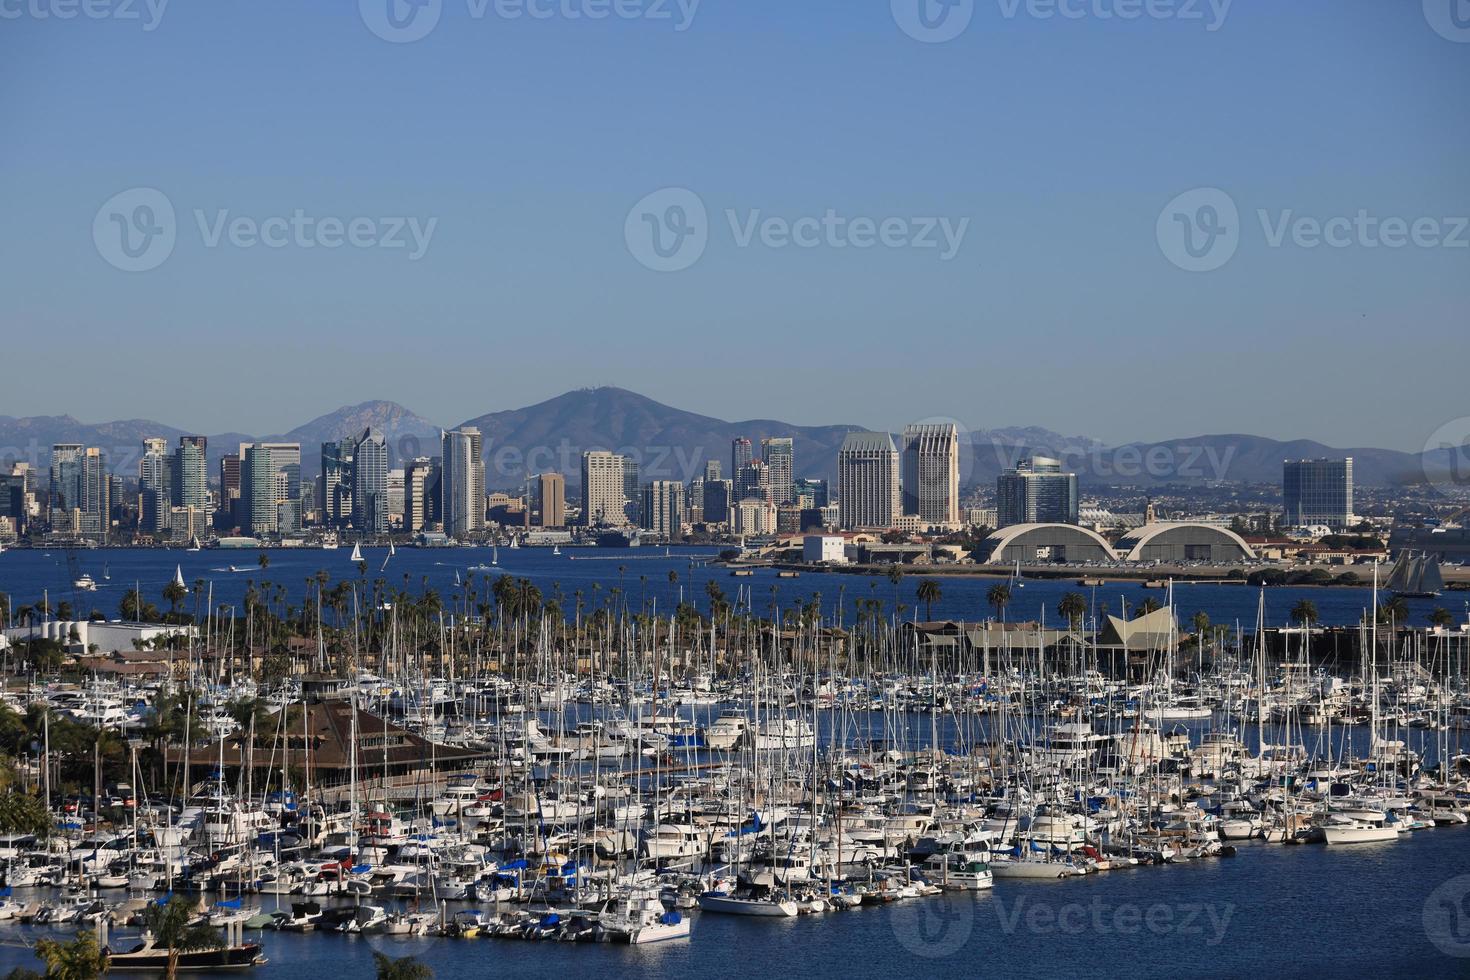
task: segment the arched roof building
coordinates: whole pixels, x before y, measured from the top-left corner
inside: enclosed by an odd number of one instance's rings
[[[984,562],[989,563],[1079,562],[1116,560],[1117,555],[1106,539],[1090,529],[1071,524],[1017,524],[998,530],[985,539]]]
[[[1198,561],[1221,565],[1255,558],[1254,552],[1240,536],[1227,528],[1212,524],[1182,522],[1149,524],[1130,532],[1117,542],[1117,551],[1124,560],[1137,562],[1152,561],[1175,563]]]

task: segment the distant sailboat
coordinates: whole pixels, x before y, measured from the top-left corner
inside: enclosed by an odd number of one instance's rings
[[[553,552],[552,551],[553,556],[560,556],[561,552],[559,546],[560,545],[554,545]]]
[[[359,544],[355,543],[350,559],[351,561],[355,563],[364,561]]]
[[[396,553],[393,544],[390,539],[387,555],[386,553],[384,561],[380,568],[380,572],[386,570],[389,562]]]
[[[188,550],[190,552],[197,552],[201,551],[201,544],[197,536],[192,536]]]
[[[185,582],[182,575],[181,566],[176,565],[176,573],[173,580],[173,584],[181,587],[185,587]]]
[[[492,559],[491,566],[498,566],[498,546],[492,546]]]
[[[1438,555],[1417,554],[1405,551],[1400,554],[1391,570],[1387,584],[1388,590],[1399,596],[1432,598],[1440,595],[1444,587]]]
[[[104,580],[110,580],[110,564],[104,561],[104,575],[103,573]]]

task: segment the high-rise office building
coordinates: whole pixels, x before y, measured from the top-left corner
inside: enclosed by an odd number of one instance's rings
[[[757,499],[772,502],[773,496],[770,475],[770,469],[763,460],[750,460],[734,475],[736,482],[736,495],[738,499]]]
[[[1076,474],[1064,471],[1058,460],[1037,456],[1000,475],[997,481],[997,522],[1002,528],[1019,524],[1044,523],[1078,524],[1079,518],[1078,480]]]
[[[689,524],[694,525],[704,523],[704,494],[705,480],[703,476],[695,476],[690,482],[685,492],[685,519]]]
[[[733,530],[736,534],[744,536],[768,536],[778,532],[778,509],[768,501],[756,498],[740,500],[734,506]]]
[[[389,469],[387,475],[387,491],[386,495],[388,520],[390,526],[401,526],[404,511],[405,495],[405,470],[401,468]]]
[[[444,532],[452,538],[464,538],[485,529],[486,502],[481,434],[476,427],[465,428],[444,432],[442,438],[441,491]]]
[[[53,530],[70,536],[78,536],[101,541],[105,540],[111,523],[111,482],[106,466],[106,458],[101,449],[73,444],[56,444],[52,452],[49,503],[50,523]]]
[[[382,432],[370,428],[364,430],[355,440],[352,470],[353,527],[363,533],[377,535],[386,534],[389,528],[388,481],[389,457],[386,439]]]
[[[419,457],[408,463],[405,468],[404,484],[403,527],[406,532],[416,534],[426,531],[439,522],[440,497],[439,458]]]
[[[770,495],[769,499],[779,507],[793,502],[794,456],[793,439],[784,437],[778,438],[766,438],[762,440],[762,457],[766,465]]]
[[[353,513],[352,472],[355,444],[351,438],[323,443],[321,447],[321,471],[317,489],[318,520],[325,526],[344,529],[351,526]]]
[[[191,508],[201,513],[207,513],[210,501],[207,480],[207,437],[187,435],[181,436],[173,457],[171,480],[171,502],[174,507]]]
[[[239,526],[247,533],[255,535],[269,534],[292,535],[301,530],[301,451],[299,443],[255,443],[241,445]]]
[[[619,525],[627,523],[627,502],[625,494],[625,473],[623,456],[606,451],[589,451],[582,454],[582,480],[583,494],[582,521],[585,526]]]
[[[682,536],[685,520],[684,487],[681,482],[673,480],[656,480],[643,487],[642,526],[658,539],[671,540]]]
[[[889,528],[895,525],[900,514],[900,458],[889,433],[867,432],[851,432],[845,438],[838,456],[838,483],[843,527],[851,528]]]
[[[139,461],[139,529],[149,534],[157,534],[166,530],[169,520],[171,487],[173,483],[172,471],[175,461],[169,455],[166,439],[154,437],[143,439],[143,453]]]
[[[953,423],[913,425],[906,427],[903,436],[902,487],[904,515],[918,515],[922,523],[934,525],[957,525],[959,521],[959,439],[957,426]]]
[[[703,521],[708,524],[728,524],[732,521],[731,508],[733,501],[733,485],[731,480],[723,479],[705,479],[703,486]]]
[[[532,481],[532,496],[534,503],[536,525],[545,528],[558,528],[566,526],[565,503],[565,477],[562,473],[549,472],[537,475]]]
[[[706,482],[721,480],[722,474],[720,461],[716,459],[709,459],[705,464],[703,477]]]
[[[642,501],[640,477],[640,466],[638,460],[625,454],[622,458],[623,480],[623,490],[625,502],[625,510],[624,517],[627,524],[641,527],[642,513]]]
[[[241,473],[242,457],[238,454],[225,454],[220,460],[220,481],[221,489],[219,526],[226,529],[240,526]]]
[[[1285,461],[1283,465],[1283,492],[1285,519],[1288,524],[1295,526],[1323,525],[1335,530],[1347,527],[1353,522],[1354,495],[1353,458],[1324,459]]]
[[[740,472],[753,458],[753,453],[751,439],[744,437],[738,437],[732,440],[731,461],[731,478],[738,482]]]

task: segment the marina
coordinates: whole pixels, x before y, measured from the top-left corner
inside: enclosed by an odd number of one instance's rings
[[[1413,888],[1453,884],[1470,820],[1470,690],[1459,632],[1399,627],[1402,611],[1370,588],[1352,646],[1314,656],[1312,630],[1279,630],[1267,645],[1268,606],[1282,590],[1233,588],[1255,600],[1254,622],[1213,628],[1178,616],[1181,591],[1166,583],[1162,604],[1092,630],[1072,599],[1039,611],[1071,629],[1030,622],[894,620],[873,598],[825,615],[817,599],[784,607],[754,586],[727,597],[713,568],[700,588],[708,613],[689,603],[659,617],[657,594],[638,596],[627,580],[595,610],[545,594],[535,579],[467,574],[476,556],[402,550],[451,583],[443,594],[350,577],[309,579],[298,603],[269,586],[288,559],[258,566],[238,611],[219,601],[166,645],[162,675],[94,674],[48,683],[25,672],[26,636],[13,630],[6,712],[20,731],[18,779],[52,804],[44,827],[0,839],[6,895],[0,928],[15,944],[90,929],[119,954],[114,970],[157,963],[140,918],[158,900],[179,902],[229,940],[212,958],[198,954],[186,969],[254,969],[290,977],[323,946],[341,944],[363,964],[385,942],[451,968],[461,943],[505,940],[512,958],[583,942],[686,949],[659,954],[690,965],[722,941],[767,943],[759,929],[830,950],[854,934],[924,958],[969,957],[1004,936],[1006,957],[1050,929],[1054,942],[1099,941],[1117,915],[1218,916],[1213,927],[1150,934],[1159,954],[1184,947],[1225,964],[1221,947],[1267,925],[1261,876],[1316,875],[1310,894],[1338,894],[1337,878],[1423,859],[1437,877]],[[109,570],[147,580],[190,581],[177,555],[111,553]],[[1423,926],[1424,943],[1384,959],[1386,974],[1456,949],[1453,933]],[[61,747],[101,728],[132,748],[102,760]],[[1056,914],[1088,919],[1095,904],[1101,925],[1058,932]],[[688,564],[669,552],[666,588]]]

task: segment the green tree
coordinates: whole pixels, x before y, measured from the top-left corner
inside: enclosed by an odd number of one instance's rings
[[[1292,621],[1308,628],[1318,621],[1318,611],[1314,602],[1308,599],[1301,599],[1293,607],[1290,614]]]
[[[377,952],[373,952],[377,980],[431,980],[433,972],[429,967],[410,956],[395,959]]]
[[[921,580],[917,588],[917,600],[925,604],[925,611],[926,621],[932,621],[932,605],[941,599],[942,593],[940,583],[933,579],[926,578]]]
[[[1141,615],[1145,615],[1157,611],[1162,608],[1161,603],[1155,598],[1151,596],[1144,599],[1138,606],[1138,610]]]
[[[43,837],[47,836],[51,828],[51,820],[48,812],[41,800],[28,794],[11,790],[0,796],[0,832],[8,834],[31,834]]]
[[[1057,612],[1069,625],[1073,631],[1079,631],[1087,613],[1087,604],[1084,596],[1077,592],[1071,591],[1063,595],[1058,603]]]
[[[1454,616],[1446,609],[1442,607],[1438,607],[1428,614],[1428,619],[1432,626],[1442,628],[1448,628],[1454,624]]]
[[[152,934],[157,945],[167,948],[168,956],[165,977],[169,980],[175,980],[178,972],[178,962],[180,953],[217,949],[224,945],[219,932],[207,925],[194,923],[196,909],[192,900],[176,895],[165,903],[154,903],[145,907],[142,916],[145,928]]]
[[[1004,622],[1005,610],[1011,600],[1011,590],[1008,585],[999,583],[991,586],[987,593],[987,602],[995,611],[997,616]]]
[[[52,980],[96,980],[104,975],[107,969],[107,957],[100,948],[94,935],[90,932],[82,932],[73,940],[64,942],[52,939],[42,939],[36,942],[35,955],[46,964],[46,977]]]

